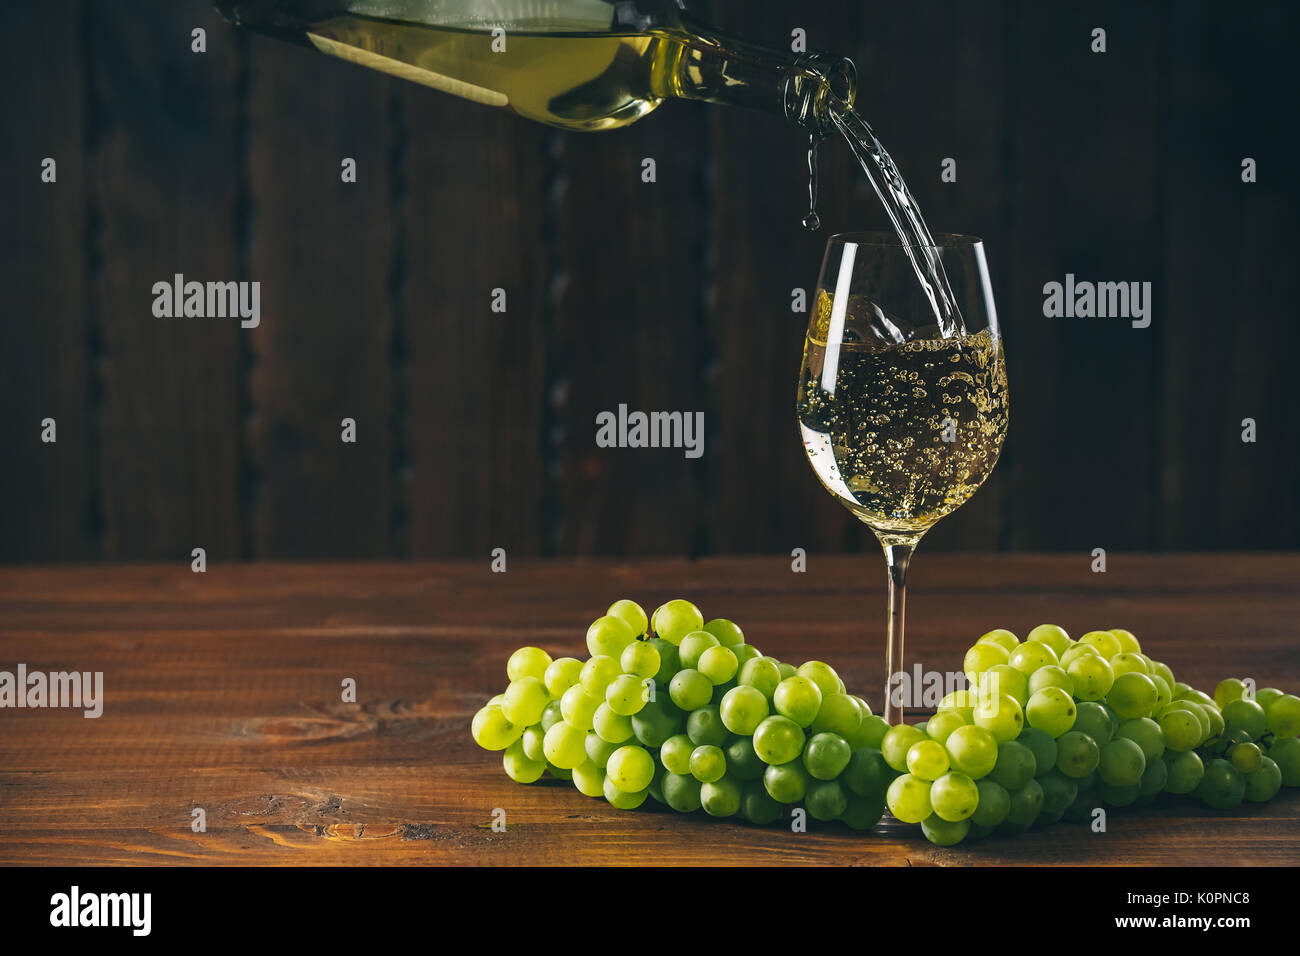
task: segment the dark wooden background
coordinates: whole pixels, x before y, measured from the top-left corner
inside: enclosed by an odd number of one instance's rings
[[[875,544],[816,483],[797,441],[792,402],[805,316],[790,313],[790,289],[814,285],[827,232],[882,226],[883,215],[842,148],[823,149],[823,234],[804,235],[801,141],[774,117],[673,102],[624,132],[565,134],[227,26],[203,2],[8,2],[0,74],[4,103],[0,355],[0,561],[183,559],[198,545],[212,558],[484,556],[495,546],[514,554],[686,554],[861,549]],[[1297,199],[1292,100],[1296,4],[918,1],[901,4],[719,0],[698,7],[720,27],[777,47],[803,26],[812,45],[853,56],[860,70],[860,104],[894,154],[935,229],[985,236],[1009,355],[1013,424],[1000,466],[985,490],[927,537],[926,549],[1225,549],[1294,547],[1300,542],[1297,355]],[[262,326],[153,318],[151,284],[179,272],[198,279],[254,278],[262,283]],[[1152,280],[1156,318],[1146,331],[1119,320],[1043,319],[1041,285],[1069,271],[1094,280]],[[597,450],[594,415],[618,406],[705,411],[707,453],[695,462],[672,450]],[[358,159],[359,183],[339,183],[341,157]],[[1108,29],[1108,53],[1088,52],[1092,27]],[[340,418],[357,419],[359,443],[339,442]],[[38,182],[43,157],[58,159],[57,185]],[[189,52],[193,27],[208,29],[208,53]],[[940,161],[958,159],[958,183],[939,182]],[[40,443],[42,418],[57,419],[58,444]],[[1242,157],[1258,160],[1259,182],[1241,183]],[[1242,418],[1258,420],[1258,443],[1240,442]],[[658,183],[640,181],[641,158],[657,159]],[[508,290],[508,313],[489,311],[494,287]]]

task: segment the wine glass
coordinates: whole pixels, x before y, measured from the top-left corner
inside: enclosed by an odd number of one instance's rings
[[[921,537],[933,524],[969,499],[990,474],[998,459],[1008,426],[1008,399],[1005,363],[982,240],[969,236],[939,235],[930,248],[904,245],[892,232],[835,234],[828,242],[805,342],[797,400],[799,425],[807,457],[823,486],[873,531],[884,549],[889,581],[885,702],[885,720],[892,725],[902,720],[905,701],[895,699],[897,678],[903,667],[905,582],[909,560]],[[957,320],[941,321],[930,297],[935,289],[950,290]],[[936,281],[922,284],[923,265],[938,261]]]

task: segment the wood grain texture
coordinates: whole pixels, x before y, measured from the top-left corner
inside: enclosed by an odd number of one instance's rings
[[[1106,835],[1068,824],[944,851],[928,845],[915,829],[880,828],[870,835],[816,823],[803,835],[653,810],[620,813],[558,781],[523,787],[505,778],[497,755],[477,750],[467,734],[472,712],[505,684],[504,660],[520,644],[538,644],[556,655],[582,653],[586,624],[617,596],[633,596],[650,606],[687,592],[707,613],[734,617],[752,643],[785,660],[816,656],[834,663],[850,686],[879,704],[883,580],[866,556],[813,557],[809,575],[792,575],[784,559],[764,558],[611,562],[514,562],[507,574],[492,574],[486,563],[227,565],[198,576],[176,565],[0,570],[0,668],[103,670],[106,706],[99,720],[60,710],[4,710],[0,749],[0,864],[740,864],[744,865],[1279,864],[1300,863],[1300,798],[1291,790],[1273,802],[1221,814],[1182,804],[1112,814]],[[1114,556],[1107,574],[1091,574],[1086,556],[927,556],[913,567],[908,660],[947,671],[973,637],[998,624],[1022,632],[1049,619],[1076,633],[1095,626],[1127,625],[1184,680],[1205,688],[1227,675],[1252,676],[1284,688],[1300,685],[1296,641],[1298,555]],[[338,703],[342,678],[357,679],[358,704]],[[190,832],[192,808],[205,808],[208,832]],[[490,830],[493,809],[506,810],[506,832]]]

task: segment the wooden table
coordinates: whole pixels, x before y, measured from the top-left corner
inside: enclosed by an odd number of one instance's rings
[[[914,827],[858,834],[840,826],[815,824],[800,834],[654,810],[620,812],[557,781],[524,787],[504,777],[499,756],[478,750],[467,733],[471,713],[505,684],[504,660],[514,647],[536,643],[556,655],[583,653],[585,626],[615,598],[627,596],[652,606],[672,596],[690,596],[711,616],[731,616],[761,650],[787,660],[826,659],[878,708],[883,667],[883,566],[876,556],[811,556],[807,573],[793,573],[785,556],[602,563],[511,559],[507,573],[491,573],[488,563],[218,565],[199,575],[184,565],[0,569],[0,669],[103,671],[106,703],[98,720],[56,709],[0,710],[0,862],[11,864],[691,864],[1300,864],[1300,791],[1221,815],[1185,803],[1113,814],[1106,834],[1067,824],[944,850],[929,846]],[[921,550],[912,570],[908,659],[932,669],[959,670],[962,650],[981,632],[1002,625],[1023,634],[1036,623],[1057,622],[1075,634],[1094,627],[1127,626],[1181,678],[1208,690],[1223,676],[1257,676],[1262,686],[1300,687],[1300,555],[1110,556],[1107,573],[1091,573],[1088,555],[930,555]],[[357,703],[341,702],[341,681],[357,682]],[[489,826],[495,807],[506,810],[505,833]],[[193,809],[205,810],[206,832],[191,831]]]

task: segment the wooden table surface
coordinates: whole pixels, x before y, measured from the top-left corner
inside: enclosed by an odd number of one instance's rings
[[[1067,824],[947,849],[931,847],[914,827],[863,834],[813,821],[807,834],[681,815],[662,809],[620,812],[557,781],[522,787],[504,776],[498,755],[480,751],[468,737],[470,715],[505,684],[504,659],[517,645],[538,644],[555,655],[584,653],[585,626],[614,599],[627,596],[652,606],[677,595],[693,598],[707,615],[735,618],[751,643],[784,660],[825,659],[878,709],[883,668],[883,564],[876,555],[812,556],[804,574],[779,557],[610,563],[511,560],[507,573],[491,573],[488,563],[264,564],[223,567],[119,566],[0,569],[0,669],[103,671],[104,716],[54,709],[0,710],[0,864],[1063,864],[1300,864],[1300,791],[1223,814],[1181,803],[1113,814],[1106,834]],[[1089,555],[928,555],[922,549],[911,569],[908,660],[939,671],[959,670],[962,650],[980,633],[999,625],[1023,634],[1036,623],[1057,622],[1074,634],[1096,627],[1128,627],[1182,679],[1208,690],[1223,676],[1247,676],[1294,691],[1300,686],[1300,555],[1109,556],[1107,573],[1091,573]],[[357,681],[357,703],[341,703],[341,681]],[[206,813],[206,832],[191,832],[191,811]],[[495,808],[506,811],[505,833],[489,826]]]

